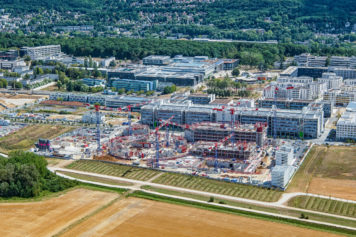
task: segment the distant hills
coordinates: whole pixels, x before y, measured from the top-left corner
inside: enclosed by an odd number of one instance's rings
[[[36,29],[41,25],[41,30],[50,31],[55,25],[94,25],[98,31],[112,30],[117,28],[127,30],[139,36],[149,36],[156,34],[163,36],[175,35],[179,33],[192,37],[203,36],[211,38],[219,38],[257,40],[269,40],[274,39],[282,41],[301,41],[312,38],[316,33],[339,34],[347,34],[356,29],[356,5],[355,0],[227,0],[187,1],[157,0],[153,1],[131,0],[122,1],[117,0],[0,0],[0,6],[14,16],[27,16],[30,21],[29,25]]]

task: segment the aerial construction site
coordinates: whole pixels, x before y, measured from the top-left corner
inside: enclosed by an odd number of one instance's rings
[[[123,164],[190,174],[222,179],[234,182],[250,183],[259,185],[271,182],[271,168],[276,162],[275,154],[279,146],[284,146],[288,144],[278,144],[278,140],[267,137],[268,128],[266,123],[244,124],[233,121],[228,123],[218,122],[204,122],[189,124],[179,124],[174,122],[174,115],[166,120],[160,120],[151,126],[132,121],[133,114],[130,106],[118,108],[120,112],[126,114],[127,120],[121,124],[107,127],[103,120],[104,107],[96,106],[93,115],[93,125],[88,127],[81,127],[71,132],[62,135],[50,141],[42,140],[37,144],[37,152],[47,156],[75,159],[89,159],[104,160]],[[293,161],[288,161],[289,164],[299,164],[301,157],[292,157]]]

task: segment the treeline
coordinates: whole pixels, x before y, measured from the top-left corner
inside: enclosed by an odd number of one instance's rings
[[[77,181],[68,180],[54,174],[47,169],[47,161],[41,156],[29,152],[18,151],[10,153],[9,158],[0,157],[0,197],[10,198],[11,197],[21,197],[26,198],[39,196],[43,191],[56,192],[61,191],[77,185]]]
[[[66,37],[57,37],[33,35],[29,36],[10,34],[0,34],[0,48],[4,48],[28,46],[35,46],[53,44],[60,44],[65,53],[77,56],[105,57],[114,56],[118,59],[123,59],[138,60],[144,57],[152,54],[173,56],[179,54],[187,56],[206,55],[210,57],[227,58],[236,58],[241,59],[241,63],[247,65],[258,66],[262,68],[267,68],[272,66],[274,62],[292,56],[307,52],[317,55],[340,55],[349,56],[356,55],[356,49],[346,45],[338,45],[330,47],[316,43],[309,47],[304,45],[298,45],[290,43],[273,45],[262,44],[242,43],[201,42],[157,39],[142,39],[120,38],[88,37],[76,37],[72,38]]]

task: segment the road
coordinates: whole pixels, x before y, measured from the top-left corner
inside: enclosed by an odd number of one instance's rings
[[[347,229],[351,230],[356,231],[356,228],[347,226],[318,221],[307,219],[302,219],[295,217],[273,213],[262,211],[255,210],[247,208],[238,207],[224,204],[214,203],[208,203],[208,202],[190,198],[180,196],[172,195],[165,194],[148,190],[143,190],[139,187],[135,186],[133,187],[127,186],[113,185],[90,181],[75,178],[59,173],[57,175],[70,179],[77,180],[82,182],[104,186],[108,187],[128,189],[135,190],[141,190],[147,193],[178,199],[182,200],[191,201],[198,203],[207,204],[215,206],[224,207],[232,209],[237,210],[248,212],[261,214],[269,216],[284,218],[292,220],[296,220],[304,222],[324,225],[334,227]],[[79,171],[59,168],[49,168],[52,172],[57,171],[67,171],[80,174],[94,175],[93,173]],[[123,180],[128,180],[132,183],[140,184],[141,183],[146,185],[146,183],[153,186],[153,183],[128,179]],[[122,178],[104,175],[96,175],[98,177],[107,178],[109,177],[122,179]],[[339,216],[331,215],[329,216],[334,216],[338,218],[350,219],[351,220],[356,220],[355,218],[347,218]],[[218,195],[210,193],[209,195],[215,197],[222,196],[226,195]],[[171,187],[178,191],[182,188]],[[169,187],[171,186],[161,185],[161,186]],[[325,213],[320,213],[321,215],[325,215]],[[205,193],[204,191],[200,193]]]
[[[68,172],[102,178],[125,182],[133,183],[135,186],[127,186],[113,185],[118,188],[137,190],[141,190],[147,192],[163,195],[162,193],[159,193],[142,189],[141,186],[148,185],[152,187],[160,188],[175,191],[193,194],[209,197],[214,196],[212,197],[233,201],[239,202],[268,207],[288,209],[288,210],[301,211],[307,212],[315,214],[333,217],[347,220],[356,221],[356,218],[342,216],[320,212],[309,210],[297,208],[289,207],[284,205],[287,201],[296,196],[303,195],[312,195],[307,193],[292,193],[284,194],[280,200],[276,202],[267,202],[248,199],[242,198],[219,194],[189,189],[183,188],[160,184],[154,183],[147,181],[142,181],[112,176],[94,173],[63,168],[52,167],[48,167],[49,170],[53,172],[60,171]],[[348,202],[355,202],[350,200],[344,199],[333,198],[333,200]],[[329,199],[330,197],[318,195],[314,195],[321,198],[325,198]],[[58,175],[68,178],[69,176],[62,174],[58,173]],[[172,195],[172,197],[182,198],[183,197]],[[81,180],[80,181],[86,182],[88,181]],[[101,185],[103,183],[98,183]]]

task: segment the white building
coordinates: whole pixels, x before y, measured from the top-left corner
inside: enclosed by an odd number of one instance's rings
[[[309,67],[325,67],[327,59],[327,57],[323,56],[321,57],[308,54],[302,54],[300,55],[294,57],[294,58],[298,66]]]
[[[295,171],[295,169],[293,166],[283,165],[278,165],[274,167],[273,166],[271,173],[272,181],[271,179],[272,186],[280,187],[281,188],[285,188]]]
[[[341,67],[346,68],[350,67],[350,64],[351,58],[347,57],[333,56],[331,56],[330,61],[330,66],[333,67]]]
[[[328,72],[329,73],[323,73],[321,78],[318,78],[318,82],[322,83],[326,83],[327,87],[327,89],[339,89],[341,86],[343,82],[343,78],[339,76],[337,76],[335,75],[337,74]]]
[[[29,56],[33,60],[37,60],[44,59],[50,57],[51,57],[62,54],[61,53],[61,46],[59,45],[45,45],[47,46],[29,47],[25,47],[21,48],[22,53]]]
[[[350,102],[346,109],[346,111],[340,118],[337,123],[336,136],[337,139],[340,140],[351,139],[356,140],[356,102]]]
[[[294,154],[293,147],[291,146],[285,146],[287,145],[280,147],[280,149],[276,151],[275,155],[276,161],[276,165],[292,165],[294,160]]]

